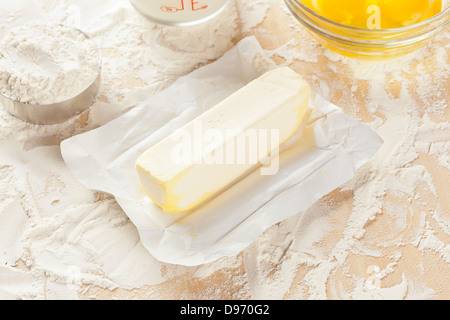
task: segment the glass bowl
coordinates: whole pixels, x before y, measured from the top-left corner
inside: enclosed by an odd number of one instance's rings
[[[438,33],[442,30],[447,27],[450,22],[450,1],[443,1],[443,10],[438,14],[431,18],[415,24],[406,27],[374,30],[355,27],[344,25],[325,18],[308,7],[299,0],[284,0],[287,6],[293,15],[312,35],[317,40],[326,47],[345,55],[365,58],[379,58],[395,56],[411,52],[423,46]]]

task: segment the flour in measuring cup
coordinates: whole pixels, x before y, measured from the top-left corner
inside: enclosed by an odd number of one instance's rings
[[[39,104],[49,104],[63,101],[75,97],[84,90],[96,79],[100,65],[99,53],[95,45],[79,30],[60,25],[52,25],[40,22],[31,22],[9,32],[0,44],[0,92],[9,97],[24,103]]]

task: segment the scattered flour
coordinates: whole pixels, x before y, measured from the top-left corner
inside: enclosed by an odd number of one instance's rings
[[[266,14],[270,7],[270,3],[265,0],[255,0],[251,1],[238,1],[237,3],[240,15],[241,20],[242,28],[241,32],[245,34],[249,32],[256,26],[262,22],[266,16]]]
[[[3,94],[20,102],[36,104],[49,104],[64,101],[76,96],[91,85],[97,77],[101,64],[98,51],[94,43],[90,40],[79,30],[57,24],[48,24],[40,22],[31,22],[10,31],[5,37],[0,44],[0,89]]]
[[[390,233],[397,229],[398,238],[385,240],[377,233],[375,243],[377,248],[385,246],[395,253],[391,259],[397,264],[404,259],[402,252],[403,246],[414,245],[420,253],[425,249],[432,250],[448,263],[448,245],[434,236],[430,225],[423,225],[410,238],[406,237],[412,219],[420,214],[408,211],[396,203],[388,210],[385,199],[389,196],[407,199],[408,209],[412,205],[422,208],[425,204],[419,201],[418,187],[426,188],[435,203],[436,208],[425,207],[427,211],[420,213],[421,219],[431,219],[439,225],[439,230],[448,236],[450,223],[448,207],[442,208],[436,197],[447,198],[448,183],[439,190],[435,187],[440,178],[420,159],[425,155],[436,159],[440,165],[448,170],[450,124],[440,119],[447,112],[448,120],[448,97],[450,68],[448,62],[447,50],[432,45],[405,56],[384,61],[372,62],[344,57],[334,52],[312,45],[302,46],[292,39],[285,48],[274,50],[273,54],[283,57],[287,63],[293,63],[296,58],[303,62],[300,70],[310,76],[310,82],[317,85],[316,90],[371,126],[385,140],[385,144],[374,159],[358,172],[354,179],[342,187],[341,192],[352,191],[353,203],[342,235],[325,259],[311,259],[314,255],[302,258],[305,250],[288,252],[292,256],[294,252],[299,266],[315,264],[303,277],[308,298],[325,299],[329,297],[359,299],[425,299],[435,297],[440,294],[421,281],[415,282],[403,273],[401,283],[387,288],[367,286],[366,280],[371,275],[368,271],[353,284],[353,291],[334,290],[334,295],[329,291],[337,272],[348,267],[348,260],[353,255],[382,257],[381,253],[371,249],[369,240],[370,224],[375,224],[380,215],[392,215],[395,226],[388,226]],[[316,69],[309,73],[311,59],[302,57],[317,57],[323,51],[328,60],[327,69]],[[317,235],[311,238],[319,243],[327,238],[327,223],[323,220],[322,227],[317,227]],[[286,221],[286,227],[297,235],[289,235],[294,244],[299,241],[305,242],[304,235],[295,232],[295,228]],[[277,294],[268,284],[266,292],[278,296],[289,291],[281,286]],[[435,40],[447,43],[449,32],[444,32]],[[302,35],[296,35],[298,41],[303,39],[305,33],[293,23],[292,27]],[[315,206],[309,210],[319,216],[321,206]],[[363,102],[354,95],[366,91]],[[344,89],[352,94],[341,96],[335,94]],[[367,115],[361,115],[361,107],[366,110]],[[323,89],[323,82],[330,84]],[[315,255],[321,251],[316,247]],[[281,277],[270,281],[281,281]],[[328,211],[337,210],[331,206]],[[335,74],[329,82],[330,74]],[[339,76],[335,70],[341,70]],[[379,269],[377,276],[383,273]],[[300,51],[296,56],[294,50]],[[344,273],[350,274],[348,269]]]
[[[252,245],[239,255],[194,268],[161,264],[149,255],[141,245],[135,228],[111,196],[87,190],[74,180],[62,161],[58,146],[61,140],[104,124],[140,102],[147,96],[164,89],[179,77],[219,57],[232,47],[241,32],[256,30],[272,6],[282,6],[282,0],[238,1],[210,23],[180,30],[156,25],[140,17],[125,0],[101,0],[103,11],[90,16],[73,1],[41,1],[44,5],[36,11],[46,10],[55,23],[69,22],[75,26],[89,26],[87,32],[101,49],[103,57],[103,84],[96,102],[88,112],[67,124],[41,127],[22,123],[0,110],[0,225],[10,226],[15,232],[0,234],[0,297],[13,298],[161,298],[362,299],[432,299],[449,293],[437,284],[449,261],[450,207],[440,200],[447,197],[448,183],[439,183],[440,175],[449,174],[450,124],[442,119],[448,118],[449,65],[448,50],[431,45],[401,58],[375,63],[343,57],[320,47],[288,13],[280,22],[293,30],[290,38],[280,47],[267,51],[278,61],[295,67],[321,94],[370,126],[384,138],[385,144],[376,157],[362,168],[353,179],[306,211],[270,228]],[[434,267],[426,263],[431,251],[444,265]],[[434,40],[450,44],[450,33],[446,30]],[[418,258],[418,265],[407,265],[412,251]],[[239,31],[238,14],[246,20]],[[437,163],[442,171],[432,171]],[[3,23],[0,30],[8,29]],[[267,31],[258,34],[263,38]]]
[[[36,5],[36,11],[47,10],[50,23],[70,25],[79,28],[83,25],[91,26],[85,30],[101,51],[103,56],[102,75],[103,80],[97,100],[91,108],[83,114],[62,124],[50,126],[37,126],[23,122],[11,116],[0,107],[0,148],[2,152],[0,159],[0,219],[2,223],[0,251],[0,297],[5,298],[70,299],[79,297],[92,285],[110,290],[120,287],[126,289],[159,284],[165,280],[161,275],[162,265],[148,254],[140,242],[138,234],[134,226],[112,197],[86,189],[75,180],[62,160],[59,144],[62,140],[104,124],[153,94],[167,87],[179,77],[192,71],[201,65],[214,61],[231,48],[238,31],[235,5],[230,5],[219,17],[208,23],[183,29],[160,26],[148,21],[137,13],[127,1],[104,0],[102,4],[105,10],[92,17],[89,3],[85,10],[75,1],[43,2],[43,8],[36,0],[32,3],[20,1],[12,7],[8,17],[14,18],[31,11],[30,6]],[[35,87],[31,92],[36,98],[41,80],[28,78]],[[28,26],[47,26],[40,22],[32,22]],[[6,35],[10,29],[1,23],[1,28]],[[66,12],[73,12],[72,17]]]

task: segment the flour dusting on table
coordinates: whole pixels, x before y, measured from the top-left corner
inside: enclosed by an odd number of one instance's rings
[[[406,56],[378,63],[357,61],[323,49],[285,9],[281,0],[257,1],[262,5],[252,16],[245,1],[236,0],[218,18],[207,24],[181,30],[156,25],[139,16],[126,1],[104,0],[96,11],[83,10],[73,1],[42,1],[26,2],[36,6],[35,12],[56,22],[65,22],[77,27],[87,26],[85,30],[101,49],[103,57],[103,84],[96,102],[91,109],[62,125],[34,126],[15,119],[0,108],[0,223],[13,232],[0,232],[0,273],[12,281],[0,280],[0,297],[17,298],[161,298],[312,299],[316,298],[375,299],[434,298],[449,295],[448,288],[441,286],[440,274],[448,274],[450,223],[448,196],[450,172],[449,117],[449,33],[446,29],[433,41],[447,45],[430,45]],[[281,45],[267,50],[276,62],[289,65],[302,74],[316,91],[351,115],[365,122],[385,139],[385,146],[352,180],[322,199],[308,210],[270,228],[253,244],[237,256],[194,268],[161,264],[149,255],[140,243],[136,230],[112,197],[85,189],[75,181],[62,161],[58,145],[62,140],[105,124],[147,97],[166,88],[179,77],[220,57],[238,41],[241,33],[256,32],[261,43],[277,38]],[[24,9],[8,13],[0,28],[3,34],[8,28],[7,23],[17,15],[18,21],[31,15],[29,6],[18,0],[16,5]],[[264,27],[265,16],[275,12],[284,14],[276,29],[286,33],[274,35]],[[417,257],[420,264],[408,265],[409,256]]]
[[[10,31],[0,43],[0,92],[13,99],[24,103],[39,104],[50,104],[64,101],[74,98],[88,88],[96,79],[100,70],[101,60],[95,44],[86,37],[83,33],[76,29],[58,24],[50,24],[39,22],[31,22]]]

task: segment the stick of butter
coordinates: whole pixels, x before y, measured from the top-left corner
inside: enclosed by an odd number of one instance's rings
[[[167,213],[179,213],[188,211],[196,208],[208,200],[219,194],[257,168],[298,130],[306,113],[311,89],[301,76],[288,67],[281,67],[263,75],[250,83],[145,152],[137,159],[136,168],[141,186],[145,194]]]

